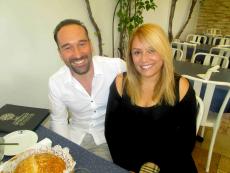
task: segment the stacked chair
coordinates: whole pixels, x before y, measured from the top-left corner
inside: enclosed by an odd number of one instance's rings
[[[182,50],[183,53],[181,61],[190,61],[189,58],[190,60],[195,53],[196,51],[196,44],[184,42],[183,43],[179,42],[172,42],[172,48],[176,48]],[[187,51],[190,49],[192,51]]]
[[[202,64],[206,66],[214,66],[218,65],[223,68],[228,68],[229,64],[229,58],[225,56],[219,55],[209,53],[205,53],[200,52],[196,53],[193,57],[192,56],[191,63],[197,63]]]

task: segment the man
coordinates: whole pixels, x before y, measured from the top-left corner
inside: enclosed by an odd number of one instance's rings
[[[62,60],[64,61],[65,65],[61,68],[53,75],[49,78],[49,98],[51,109],[51,115],[50,126],[52,130],[69,139],[96,154],[108,160],[111,160],[110,154],[106,142],[104,135],[104,125],[105,115],[110,85],[114,79],[116,75],[126,70],[124,61],[118,58],[109,58],[98,56],[92,57],[92,46],[89,38],[87,29],[80,21],[72,19],[66,19],[57,25],[54,31],[54,38],[57,44],[59,53]]]

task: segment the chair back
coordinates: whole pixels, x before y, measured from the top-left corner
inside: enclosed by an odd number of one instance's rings
[[[183,51],[181,49],[173,48],[172,49],[173,55],[173,59],[175,59],[179,61],[182,61],[183,55]]]
[[[196,41],[196,35],[194,34],[188,34],[186,38],[186,42],[195,41]]]
[[[207,29],[206,33],[212,35],[221,35],[221,29],[217,28],[209,28],[211,29]]]
[[[191,57],[195,54],[196,50],[196,44],[188,43],[186,42],[182,43],[176,42],[172,42],[172,47],[175,48],[179,49],[183,51],[183,54],[182,61],[186,61],[186,59],[188,59],[193,58]]]
[[[220,37],[214,37],[212,45],[215,45],[213,46],[218,45],[229,45],[230,43],[230,38]]]
[[[230,55],[230,48],[220,47],[213,47],[211,48],[209,53],[214,54],[215,54],[228,57],[229,59]]]
[[[219,47],[213,47],[210,49],[210,53],[219,55],[223,56],[228,57],[229,61],[230,61],[230,51],[230,47],[221,47],[217,46]],[[230,62],[229,63],[228,68],[230,68]]]
[[[229,63],[229,59],[228,57],[214,54],[198,52],[199,53],[197,53],[192,57],[191,62],[192,63],[198,63],[202,64],[206,66],[213,66],[220,65],[220,67],[224,68],[228,68]]]
[[[220,125],[221,119],[228,102],[230,98],[230,83],[226,82],[219,82],[215,81],[205,80],[195,77],[187,75],[182,75],[186,78],[193,82],[193,87],[197,95],[201,97],[203,101],[204,105],[204,113],[201,121],[202,131],[202,138],[204,134],[204,127],[211,127],[213,128],[210,146],[209,145],[208,157],[206,165],[206,172],[208,172],[210,166],[213,149],[217,133],[218,130]],[[224,99],[221,103],[220,109],[219,110],[216,114],[212,113],[210,113],[210,108],[212,100],[214,100],[214,92],[218,87],[219,91],[221,88],[223,92],[227,90],[227,93],[224,98]]]
[[[207,36],[203,35],[192,34],[188,34],[186,38],[186,42],[197,44],[206,44],[207,40]]]
[[[196,135],[198,133],[200,125],[201,125],[202,118],[204,113],[204,103],[202,99],[198,96],[196,94],[197,107],[198,109],[196,121]]]

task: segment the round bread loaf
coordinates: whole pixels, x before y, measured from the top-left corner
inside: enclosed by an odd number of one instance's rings
[[[62,172],[66,169],[66,165],[64,161],[64,160],[57,156],[53,154],[49,153],[36,153],[38,154],[34,154],[21,161],[17,166],[14,172],[15,173],[64,173]]]

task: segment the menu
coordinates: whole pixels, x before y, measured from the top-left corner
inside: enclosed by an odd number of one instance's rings
[[[0,108],[0,132],[5,132],[9,133],[18,130],[35,130],[45,119],[49,114],[49,110],[47,109],[42,108],[30,107],[18,105],[7,104]]]

